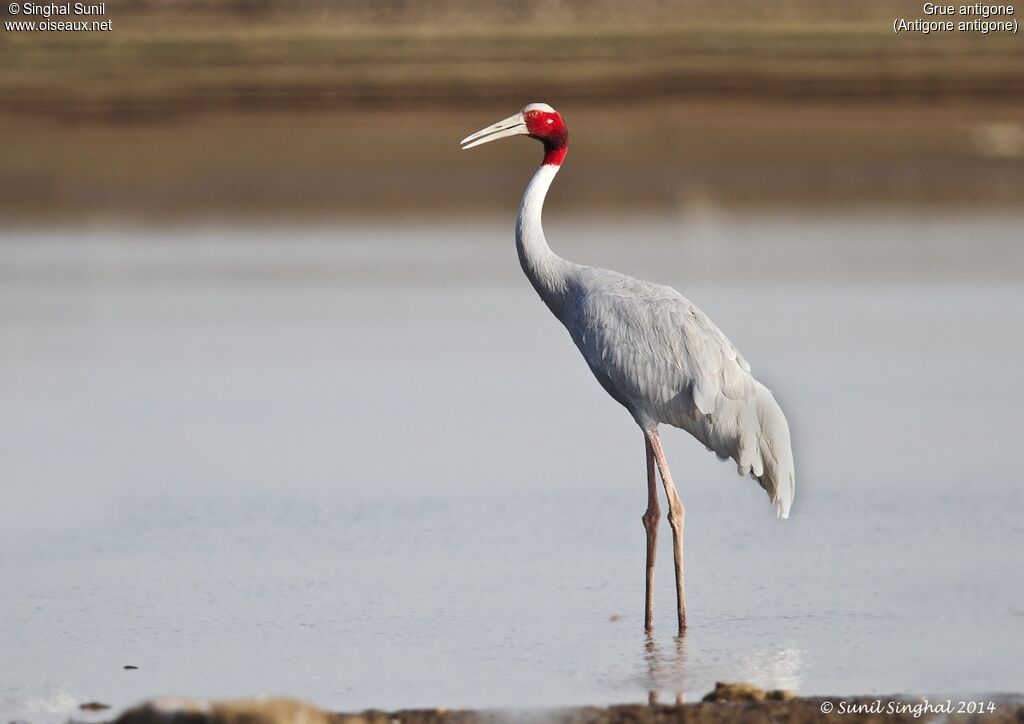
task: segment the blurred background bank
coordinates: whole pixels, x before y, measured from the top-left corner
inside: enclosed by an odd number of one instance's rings
[[[493,4],[454,0],[243,1],[219,2],[121,0],[106,3],[113,30],[105,33],[7,32],[0,35],[0,215],[10,221],[131,218],[177,220],[216,217],[377,217],[383,212],[510,210],[522,185],[528,153],[518,143],[463,155],[455,142],[465,134],[532,101],[550,102],[566,115],[572,132],[572,158],[556,196],[560,210],[669,210],[697,206],[807,207],[899,204],[1017,206],[1024,198],[1024,48],[1018,36],[1005,33],[893,34],[893,19],[925,17],[918,2],[785,0],[778,2],[520,0]]]

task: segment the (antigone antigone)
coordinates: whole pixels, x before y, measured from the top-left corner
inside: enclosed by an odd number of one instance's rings
[[[643,432],[646,447],[648,503],[642,518],[647,538],[645,607],[645,630],[653,627],[653,588],[659,508],[655,464],[661,476],[669,507],[668,518],[673,535],[679,633],[686,629],[683,547],[684,508],[673,482],[659,436],[658,425],[663,423],[684,429],[722,459],[733,458],[741,475],[750,474],[765,490],[781,518],[788,517],[795,491],[794,466],[787,420],[771,392],[751,375],[750,366],[726,337],[701,310],[670,287],[639,280],[613,271],[576,264],[557,256],[547,245],[541,222],[543,202],[568,150],[568,131],[560,114],[547,104],[532,103],[510,117],[466,137],[461,143],[464,150],[502,138],[524,134],[543,142],[544,160],[525,190],[518,212],[515,229],[517,252],[523,270],[544,303],[564,325],[601,386],[629,411]]]

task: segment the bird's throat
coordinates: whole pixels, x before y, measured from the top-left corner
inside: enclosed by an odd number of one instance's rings
[[[565,158],[568,149],[568,145],[565,141],[560,143],[545,143],[545,153],[543,161],[544,165],[560,166]]]

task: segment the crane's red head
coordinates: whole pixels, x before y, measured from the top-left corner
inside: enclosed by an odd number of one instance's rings
[[[568,145],[568,132],[561,115],[550,106],[542,103],[534,103],[526,106],[518,113],[466,137],[461,141],[463,150],[498,139],[518,135],[526,135],[539,140],[545,145],[544,164],[560,165],[566,154]]]

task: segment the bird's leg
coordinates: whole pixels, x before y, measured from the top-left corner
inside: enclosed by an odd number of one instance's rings
[[[678,624],[680,634],[684,633],[686,628],[685,594],[684,581],[683,550],[683,535],[685,510],[675,488],[657,430],[652,430],[645,433],[659,470],[665,490],[669,508],[668,518],[673,534],[674,561],[677,589],[677,602]]]
[[[645,616],[644,623],[645,631],[651,631],[653,627],[653,604],[656,550],[660,509],[658,500],[655,459],[650,440],[645,437],[648,495],[648,502],[646,510],[642,517],[642,521],[646,531],[647,546],[646,563]]]

